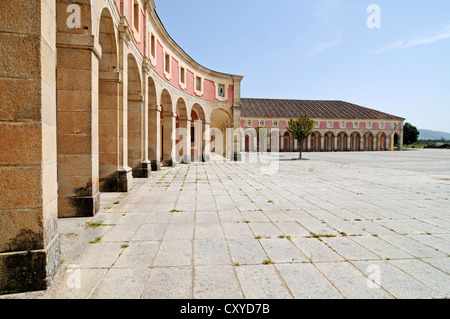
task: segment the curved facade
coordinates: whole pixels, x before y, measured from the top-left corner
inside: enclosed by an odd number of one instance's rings
[[[100,191],[128,191],[132,186],[132,177],[148,177],[150,171],[160,169],[161,165],[170,166],[174,163],[209,160],[211,131],[219,132],[226,138],[225,130],[240,122],[240,88],[241,76],[219,73],[201,66],[186,54],[169,36],[157,15],[153,1],[135,0],[116,1],[108,0],[85,1],[81,2],[81,24],[74,29],[67,22],[73,13],[65,1],[57,0],[57,26],[56,43],[58,59],[57,70],[58,147],[59,215],[64,217],[92,215],[98,208],[98,195]],[[239,152],[240,147],[236,145],[234,149]]]

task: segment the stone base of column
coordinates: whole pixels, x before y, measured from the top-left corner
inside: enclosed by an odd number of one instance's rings
[[[62,197],[58,198],[58,217],[61,218],[94,217],[98,213],[100,209],[100,193],[98,193],[93,196],[84,196]]]
[[[61,249],[60,245],[59,234],[56,234],[52,240],[46,248],[41,250],[37,250],[16,252],[0,253],[0,295],[18,293],[46,290],[49,286],[60,265],[61,259]]]
[[[130,170],[125,170],[119,171],[111,176],[106,178],[100,178],[100,192],[128,192],[131,190],[133,182],[133,176],[131,168]]]
[[[184,157],[183,155],[182,164],[191,164],[192,160],[191,162],[191,156],[189,156],[185,155]]]
[[[174,166],[174,162],[171,158],[171,160],[164,160],[163,162],[163,166],[166,167],[170,167]]]
[[[154,171],[160,171],[161,169],[161,165],[160,161],[153,160],[152,162],[151,160],[151,170]]]
[[[149,163],[141,163],[141,165],[135,168],[133,168],[132,173],[133,178],[149,178],[151,173],[151,164]]]
[[[232,160],[235,161],[242,161],[242,157],[241,153],[233,153],[232,156]]]

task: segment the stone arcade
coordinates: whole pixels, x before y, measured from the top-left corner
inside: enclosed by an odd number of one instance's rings
[[[146,178],[154,170],[177,163],[190,163],[194,161],[209,161],[213,152],[230,160],[239,160],[241,151],[252,151],[248,129],[262,125],[273,128],[276,135],[274,149],[294,150],[294,142],[284,131],[286,119],[297,114],[287,113],[280,116],[250,111],[251,101],[240,100],[242,76],[216,72],[203,67],[187,55],[168,34],[158,17],[152,0],[10,0],[0,2],[0,294],[40,290],[47,287],[60,264],[60,245],[57,223],[58,218],[94,216],[99,209],[100,192],[127,192],[132,188],[133,178]],[[390,116],[384,119],[378,112],[373,120],[365,112],[363,118],[354,118],[359,112],[351,112],[349,119],[339,112],[330,120],[325,110],[318,119],[317,133],[307,143],[308,150],[391,150],[395,133],[401,148],[403,119]],[[357,129],[350,124],[342,130],[339,123],[363,123],[376,123],[376,135],[365,124]],[[322,103],[316,107],[334,108],[333,104]],[[385,132],[378,125],[382,122],[389,122]],[[380,135],[380,143],[376,144],[375,137]],[[367,133],[367,148],[363,142]]]

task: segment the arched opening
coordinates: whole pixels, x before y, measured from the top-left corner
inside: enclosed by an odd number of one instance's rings
[[[314,152],[320,152],[321,150],[321,134],[318,132],[313,132],[311,136],[311,151]]]
[[[248,128],[250,129],[246,129],[244,133],[245,137],[245,152],[255,152],[257,149],[256,143],[257,144],[256,130],[252,128]]]
[[[360,143],[361,137],[359,133],[357,132],[355,132],[351,134],[351,143],[350,147],[351,151],[359,151],[360,149]]]
[[[99,36],[99,43],[102,49],[102,55],[99,61],[99,117],[99,169],[100,191],[105,192],[111,192],[126,191],[127,188],[123,189],[119,180],[118,172],[121,155],[119,140],[119,124],[118,120],[119,108],[119,81],[117,47],[116,38],[113,21],[109,10],[105,8],[102,13],[100,21]]]
[[[373,151],[373,140],[374,142],[373,134],[371,132],[367,132],[364,136],[364,151]]]
[[[184,99],[178,98],[176,106],[176,145],[175,143],[176,151],[176,162],[181,163],[189,164],[191,161],[191,117],[187,116],[188,111]]]
[[[379,133],[377,137],[377,143],[376,141],[377,146],[378,147],[376,147],[378,151],[385,151],[386,149],[386,135],[383,133]]]
[[[161,148],[160,144],[161,140],[161,133],[160,129],[161,125],[161,111],[158,105],[155,81],[150,77],[148,79],[148,155],[151,162],[151,166],[153,171],[158,171],[161,167],[161,152],[160,154]]]
[[[286,152],[292,152],[293,150],[293,139],[290,134],[289,132],[285,132],[283,136],[283,151]]]
[[[338,134],[338,141],[337,150],[340,151],[347,151],[347,147],[348,139],[347,133],[343,132],[342,132]]]
[[[141,77],[138,65],[133,55],[129,53],[128,58],[128,91],[127,89],[128,97],[127,103],[128,105],[127,120],[128,128],[127,132],[128,134],[127,138],[128,150],[128,165],[133,169],[133,177],[140,178],[148,177],[148,169],[142,166],[143,160],[143,149],[144,135],[142,115],[143,115],[143,102]]]
[[[204,161],[204,152],[206,145],[206,139],[205,135],[206,131],[206,117],[203,108],[198,104],[194,104],[191,113],[191,160],[198,162]]]
[[[394,134],[390,136],[390,150],[394,151],[397,150],[398,150],[399,142],[399,135],[396,133],[394,133]]]
[[[168,91],[164,89],[161,94],[161,114],[160,125],[161,139],[160,143],[161,149],[160,153],[161,155],[161,161],[164,166],[173,166],[175,159],[175,149],[174,145],[175,141],[175,125],[176,125],[174,116],[173,109],[172,99]]]
[[[334,149],[334,134],[331,132],[327,132],[324,137],[324,150],[327,152],[332,152]]]
[[[231,158],[231,145],[229,150],[227,150],[227,128],[231,126],[231,115],[224,109],[219,108],[214,110],[211,114],[211,133],[214,128],[214,133],[215,138],[214,142],[215,154],[222,156],[226,158]],[[226,156],[228,152],[228,157]]]

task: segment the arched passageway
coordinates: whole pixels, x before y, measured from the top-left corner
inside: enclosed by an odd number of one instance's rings
[[[351,142],[350,147],[351,151],[359,151],[360,149],[361,137],[359,133],[357,132],[355,132],[351,134]]]
[[[373,151],[373,144],[374,140],[373,135],[371,132],[367,132],[364,136],[364,151]]]
[[[127,72],[128,74],[128,88],[127,92],[128,96],[127,104],[128,108],[127,117],[127,123],[128,165],[133,171],[133,177],[140,178],[148,177],[148,168],[143,166],[143,145],[144,141],[143,118],[143,106],[142,85],[140,71],[136,60],[132,54],[129,54],[127,62],[128,66]]]
[[[328,152],[332,152],[334,149],[334,134],[331,132],[327,132],[324,137],[324,151]]]
[[[313,132],[310,138],[311,140],[311,151],[316,152],[320,152],[321,150],[321,135],[319,132]]]
[[[348,137],[346,133],[344,132],[342,132],[338,134],[337,149],[339,151],[347,151]]]
[[[160,152],[161,156],[161,161],[162,165],[167,166],[172,166],[175,162],[175,138],[176,115],[173,111],[172,99],[169,92],[165,88],[161,94],[161,111],[160,115],[161,117],[160,121],[161,143],[160,142],[161,150]]]

